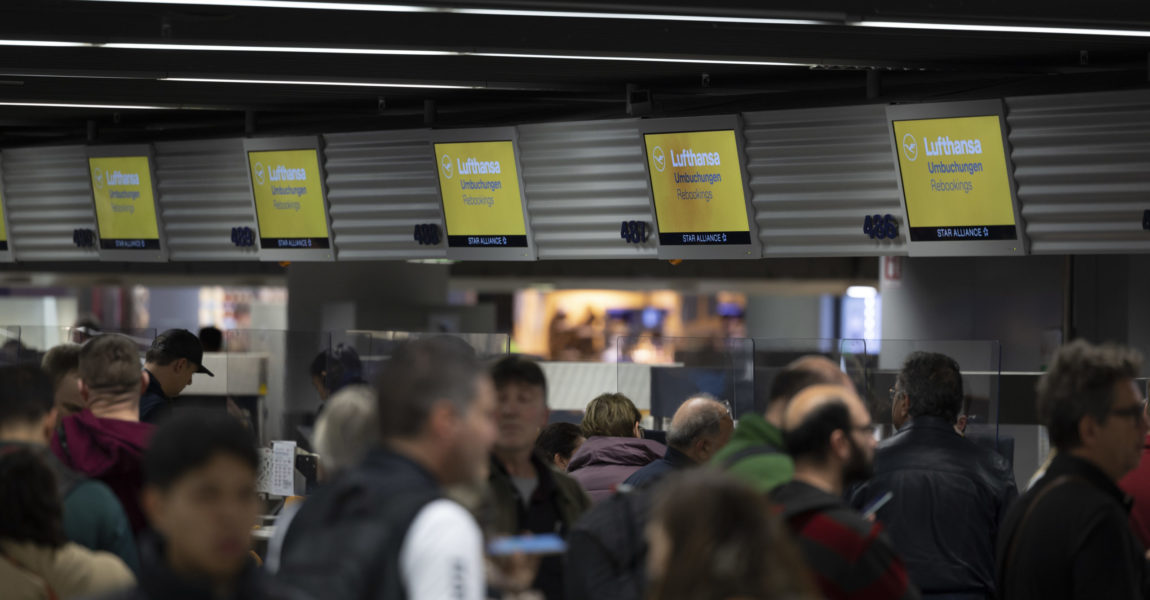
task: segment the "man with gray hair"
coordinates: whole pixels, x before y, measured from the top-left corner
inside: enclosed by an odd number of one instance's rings
[[[656,460],[632,474],[624,483],[636,487],[644,487],[652,484],[673,471],[705,463],[730,441],[734,427],[733,419],[728,406],[708,394],[698,394],[683,403],[673,416],[667,437],[668,448],[663,458]]]

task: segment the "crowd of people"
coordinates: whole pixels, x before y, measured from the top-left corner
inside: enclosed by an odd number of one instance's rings
[[[478,600],[488,598],[563,600],[855,600],[1124,599],[1150,598],[1147,538],[1150,520],[1150,463],[1138,468],[1150,431],[1145,399],[1136,384],[1142,359],[1129,348],[1072,342],[1062,348],[1038,384],[1038,412],[1056,450],[1044,470],[1021,496],[1006,458],[965,438],[963,377],[958,363],[943,354],[917,352],[907,357],[890,392],[896,433],[879,443],[869,406],[837,364],[820,356],[802,357],[774,375],[764,414],[733,415],[728,404],[705,393],[684,399],[664,433],[642,429],[639,409],[622,394],[602,394],[589,402],[581,423],[551,423],[547,380],[540,364],[516,355],[488,364],[456,337],[433,337],[410,342],[393,352],[370,385],[348,358],[318,358],[311,372],[325,402],[313,433],[323,482],[311,495],[280,512],[271,544],[254,553],[251,530],[268,507],[256,488],[261,460],[250,430],[229,411],[180,410],[177,396],[203,368],[203,347],[194,334],[176,329],[159,335],[143,358],[132,340],[112,333],[48,351],[40,365],[0,366],[0,596],[6,599],[335,599]]]

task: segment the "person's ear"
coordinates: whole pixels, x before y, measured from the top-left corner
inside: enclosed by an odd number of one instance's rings
[[[427,429],[436,439],[447,439],[455,436],[458,426],[459,416],[454,408],[448,402],[439,402],[432,407],[427,422]]]
[[[1086,415],[1079,421],[1078,428],[1080,441],[1087,446],[1092,446],[1096,440],[1099,434],[1100,424],[1096,421],[1092,415]]]
[[[850,458],[851,450],[851,445],[846,433],[842,429],[837,429],[831,433],[830,442],[831,451],[841,461],[845,462]]]
[[[50,441],[55,430],[56,424],[59,417],[59,410],[54,407],[42,418],[40,426],[43,439],[46,441]]]
[[[150,377],[147,372],[141,371],[140,391],[141,397],[145,394],[150,383]]]
[[[80,395],[83,404],[86,408],[90,404],[91,400],[91,390],[83,380],[78,380],[78,383]]]
[[[642,436],[639,422],[637,421],[634,426],[633,431],[633,437],[637,438],[641,438]]]
[[[562,470],[566,472],[567,465],[567,461],[565,461],[560,453],[555,453],[552,458],[553,464]]]

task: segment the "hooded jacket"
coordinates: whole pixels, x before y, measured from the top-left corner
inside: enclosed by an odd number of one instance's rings
[[[52,597],[59,600],[105,593],[128,588],[134,583],[134,577],[125,564],[114,555],[104,552],[94,552],[70,542],[59,548],[55,548],[24,542],[1,540],[0,545],[0,587],[6,600],[47,600]]]
[[[614,492],[616,487],[641,468],[664,456],[667,447],[662,444],[646,439],[623,437],[594,436],[587,440],[578,450],[569,463],[568,472],[588,493],[593,503],[597,503],[611,496]]]
[[[62,420],[52,441],[52,449],[65,465],[90,477],[101,480],[109,486],[120,501],[128,517],[134,533],[139,534],[147,525],[138,501],[143,482],[142,465],[142,456],[154,427],[145,423],[99,418],[86,410]]]

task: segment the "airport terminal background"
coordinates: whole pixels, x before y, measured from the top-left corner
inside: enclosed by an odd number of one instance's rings
[[[1147,256],[1094,257],[956,258],[777,261],[765,268],[726,263],[733,276],[715,277],[712,263],[658,265],[659,277],[639,275],[635,264],[608,269],[574,263],[547,272],[546,262],[526,278],[507,266],[468,267],[466,263],[295,264],[243,279],[225,273],[181,276],[178,281],[162,274],[101,275],[98,282],[84,273],[3,274],[7,285],[0,300],[5,359],[24,358],[80,336],[75,326],[127,333],[145,349],[157,332],[172,328],[217,327],[224,332],[224,350],[204,358],[217,377],[197,376],[184,396],[210,404],[229,396],[238,399],[257,425],[261,442],[306,437],[320,401],[310,381],[309,366],[317,353],[343,345],[353,347],[364,360],[367,375],[402,340],[441,333],[459,335],[489,359],[516,352],[539,358],[547,372],[553,420],[578,421],[587,402],[601,392],[624,392],[645,412],[646,426],[661,430],[680,402],[695,392],[705,391],[732,403],[736,415],[764,410],[764,391],[779,369],[802,354],[820,353],[840,362],[870,403],[884,435],[890,435],[888,390],[906,354],[921,349],[955,356],[965,372],[972,435],[993,445],[1008,439],[1017,481],[1026,482],[1050,448],[1034,410],[1034,384],[1071,326],[1079,337],[1122,342],[1150,351],[1144,301],[1150,282]]]

